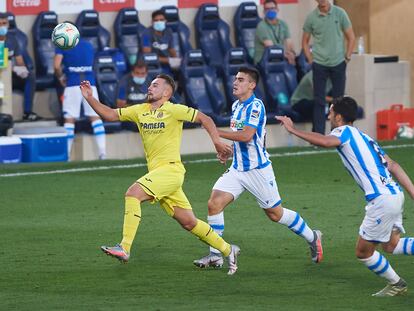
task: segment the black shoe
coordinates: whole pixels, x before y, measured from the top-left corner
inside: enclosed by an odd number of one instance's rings
[[[37,121],[43,119],[42,117],[41,117],[35,113],[33,112],[29,112],[31,113],[24,113],[23,118],[24,121]]]

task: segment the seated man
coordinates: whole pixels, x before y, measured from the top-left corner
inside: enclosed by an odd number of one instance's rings
[[[36,121],[42,118],[32,111],[35,88],[35,77],[34,73],[28,70],[22,56],[22,52],[15,37],[11,35],[8,35],[8,29],[9,25],[8,18],[6,13],[0,12],[0,41],[4,41],[4,45],[8,50],[8,56],[12,66],[12,86],[13,88],[24,92],[24,109],[23,120],[28,121]]]
[[[289,63],[293,65],[295,64],[295,59],[296,55],[294,50],[289,28],[286,22],[278,18],[279,9],[276,0],[265,0],[263,6],[265,15],[263,20],[259,22],[256,29],[254,62],[255,64],[259,63],[263,55],[265,48],[270,46],[277,45],[284,46],[285,56]]]
[[[173,35],[171,29],[166,28],[166,24],[167,20],[164,14],[161,10],[157,10],[152,13],[152,26],[148,28],[143,32],[141,45],[143,53],[150,53],[152,52],[157,54],[162,67],[165,73],[171,73],[171,70],[178,69],[181,63],[181,59],[177,57],[177,52],[173,46]]]
[[[123,108],[134,105],[144,103],[147,97],[148,84],[146,80],[148,71],[145,62],[142,60],[138,60],[134,65],[132,71],[124,76],[119,82],[117,90],[117,97],[116,102],[117,108]]]
[[[313,78],[312,71],[309,71],[301,80],[292,95],[290,100],[292,107],[292,109],[300,115],[299,121],[311,121],[313,113],[313,106],[315,105],[313,87]],[[330,79],[327,79],[326,88],[326,93],[329,94],[332,88],[332,83]],[[326,95],[326,101],[328,104],[332,102],[332,97]],[[328,105],[326,108],[326,112],[328,112]]]

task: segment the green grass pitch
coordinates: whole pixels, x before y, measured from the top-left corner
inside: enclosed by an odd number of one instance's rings
[[[119,168],[58,174],[5,177],[4,174],[142,163],[143,159],[133,160],[54,164],[0,165],[0,234],[1,238],[0,261],[0,310],[365,310],[414,310],[414,256],[387,256],[394,268],[410,284],[407,296],[379,299],[370,295],[385,286],[385,281],[372,273],[356,260],[354,250],[358,229],[363,217],[365,204],[362,193],[343,167],[337,153],[320,153],[311,155],[271,157],[284,206],[299,211],[311,227],[320,229],[324,234],[324,260],[319,266],[311,263],[307,244],[284,227],[269,221],[252,196],[245,194],[225,210],[226,239],[241,246],[238,272],[232,277],[226,276],[226,270],[199,270],[191,264],[193,260],[206,254],[207,247],[181,228],[156,205],[145,203],[142,207],[142,220],[132,251],[130,263],[124,265],[102,253],[99,248],[102,244],[112,244],[120,242],[123,216],[123,196],[129,185],[146,172],[146,167]],[[213,184],[224,170],[223,166],[212,161],[203,163],[186,163],[187,174],[184,188],[198,217],[204,220],[207,214],[207,201]],[[414,179],[414,145],[403,148],[387,149],[388,154],[402,165],[410,176]],[[406,196],[404,224],[409,236],[414,236],[414,203]],[[293,151],[314,151],[312,148],[271,149],[272,155]],[[206,158],[213,159],[214,155],[183,157],[187,161]]]

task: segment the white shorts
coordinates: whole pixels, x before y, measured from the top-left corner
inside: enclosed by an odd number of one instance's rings
[[[94,111],[83,97],[79,86],[71,86],[64,89],[63,108],[63,114],[64,118],[74,118],[76,119],[80,117],[81,105],[83,105],[84,113],[85,116],[92,117],[98,116],[95,111]],[[97,90],[95,86],[92,86],[92,91],[95,98],[99,100]]]
[[[213,190],[218,190],[232,194],[235,200],[246,190],[254,195],[260,207],[265,209],[275,207],[280,205],[281,201],[274,173],[271,164],[266,167],[261,169],[255,169],[248,171],[239,171],[231,167],[219,178],[213,187]]]
[[[389,242],[393,230],[397,230],[402,233],[406,233],[403,227],[402,216],[403,212],[404,196],[403,192],[393,195],[382,195],[370,201],[365,208],[366,212],[364,219],[359,230],[359,235],[365,240],[375,242]]]

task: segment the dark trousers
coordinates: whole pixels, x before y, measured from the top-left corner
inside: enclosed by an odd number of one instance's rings
[[[346,62],[344,61],[338,65],[333,67],[324,66],[313,62],[312,67],[313,73],[313,77],[314,95],[315,103],[313,109],[313,131],[318,133],[325,134],[325,128],[326,116],[325,112],[326,106],[326,87],[327,79],[330,78],[332,83],[332,97],[335,98],[343,96],[345,91],[346,75]]]
[[[33,102],[35,90],[35,76],[33,72],[30,72],[28,76],[26,78],[22,78],[17,75],[13,72],[12,77],[12,88],[15,89],[22,91],[24,94],[24,113],[31,113],[32,111]]]

